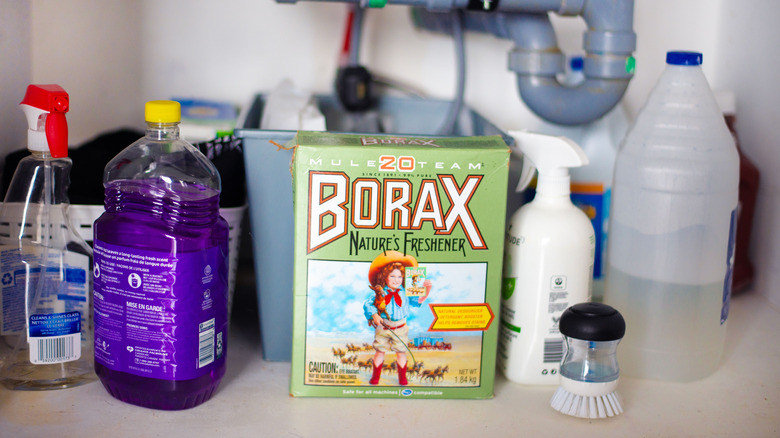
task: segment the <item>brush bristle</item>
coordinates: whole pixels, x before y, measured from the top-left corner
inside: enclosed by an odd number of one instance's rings
[[[559,387],[553,396],[551,402],[551,406],[556,410],[565,414],[582,418],[604,418],[616,416],[623,412],[621,404],[617,393],[613,391],[603,395],[597,395],[593,396],[585,395],[580,395],[570,392],[562,387]]]

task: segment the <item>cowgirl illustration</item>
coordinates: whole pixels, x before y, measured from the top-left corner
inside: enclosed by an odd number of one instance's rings
[[[386,251],[375,258],[369,267],[369,277],[370,287],[373,292],[364,303],[364,314],[370,326],[375,327],[375,338],[373,345],[376,352],[373,359],[373,372],[369,383],[373,385],[378,384],[381,374],[385,355],[388,351],[395,351],[399,385],[408,385],[406,376],[407,364],[406,354],[408,342],[408,327],[406,320],[410,313],[411,307],[419,308],[427,298],[433,285],[429,279],[422,284],[425,290],[424,294],[415,299],[408,298],[403,285],[404,279],[404,268],[409,267],[417,267],[417,260],[410,255],[405,255],[396,251]]]

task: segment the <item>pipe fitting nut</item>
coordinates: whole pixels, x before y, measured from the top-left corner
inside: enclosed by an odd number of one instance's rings
[[[629,69],[629,59],[634,59],[630,56],[612,55],[589,55],[585,57],[583,64],[583,73],[587,78],[610,79],[630,79],[633,75],[633,67]]]
[[[509,52],[508,66],[509,70],[519,75],[529,75],[554,76],[565,71],[565,57],[560,51],[549,49],[546,51],[529,51],[516,48]]]
[[[585,5],[585,0],[562,0],[560,8],[557,13],[562,16],[573,16],[580,15]]]
[[[592,30],[584,33],[583,48],[588,52],[602,52],[616,53],[630,55],[636,48],[636,34],[631,31],[598,31]]]

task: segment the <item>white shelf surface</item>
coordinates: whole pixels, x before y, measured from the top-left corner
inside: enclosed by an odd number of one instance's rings
[[[202,405],[189,410],[175,412],[157,411],[126,404],[111,397],[98,382],[66,390],[35,392],[0,390],[0,437],[166,437],[328,437],[363,436],[374,433],[413,437],[472,436],[666,437],[693,436],[780,437],[780,365],[780,312],[754,290],[733,297],[724,359],[716,373],[702,380],[690,383],[659,382],[622,377],[618,388],[625,411],[623,415],[605,420],[583,420],[558,413],[548,406],[555,386],[524,386],[511,383],[498,373],[494,398],[487,400],[420,400],[294,398],[288,395],[289,363],[263,361],[255,321],[233,321],[227,374],[214,397]]]

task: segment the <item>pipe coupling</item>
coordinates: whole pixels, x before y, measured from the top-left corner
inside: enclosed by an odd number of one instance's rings
[[[519,75],[527,75],[554,76],[565,71],[565,56],[555,47],[546,49],[542,51],[533,51],[525,50],[515,47],[509,54],[508,66],[509,70]]]
[[[591,30],[584,33],[583,48],[588,52],[605,52],[630,54],[636,49],[636,34],[631,31],[625,31]]]
[[[557,12],[560,16],[575,16],[580,15],[585,5],[585,0],[562,0],[560,7]]]

